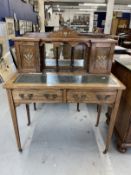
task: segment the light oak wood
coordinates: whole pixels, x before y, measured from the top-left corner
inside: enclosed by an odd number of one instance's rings
[[[108,104],[113,105],[113,109],[112,111],[111,118],[109,126],[109,129],[106,141],[106,145],[104,153],[106,153],[109,147],[115,123],[118,108],[122,91],[123,90],[125,89],[125,86],[118,80],[112,75],[110,75],[110,78],[114,83],[109,82],[105,83],[74,83],[76,82],[69,83],[68,82],[62,83],[60,82],[56,84],[50,82],[49,84],[47,83],[27,83],[29,82],[23,83],[24,84],[18,82],[16,83],[14,81],[24,74],[17,74],[19,75],[15,75],[3,86],[7,89],[10,107],[16,137],[18,149],[21,150],[21,145],[20,141],[18,125],[16,111],[16,105],[21,104],[28,104],[37,102],[38,103],[78,103],[77,107],[79,108],[79,103],[95,103],[100,105],[104,104]],[[28,109],[28,105],[27,107],[27,111],[28,117],[29,122],[30,122],[30,118]],[[61,74],[62,77],[60,78],[64,77],[65,79],[65,74]],[[60,74],[51,74],[54,75],[60,75]],[[27,74],[29,75],[27,76],[31,76],[32,74]],[[41,75],[39,74],[34,74],[32,75]],[[71,74],[69,75],[74,75],[75,77],[75,74]],[[94,75],[94,79],[96,76],[98,75]],[[80,75],[78,76],[84,76],[82,75],[84,74]],[[48,76],[47,74],[47,80],[48,78],[49,74]],[[99,117],[98,115],[98,119],[99,121]]]
[[[116,96],[116,92],[115,91],[113,92],[106,92],[102,91],[94,92],[87,90],[88,91],[79,90],[73,91],[75,90],[68,90],[67,93],[67,101],[71,103],[79,102],[90,103],[96,103],[94,104],[99,103],[97,104],[102,103],[106,104],[110,103],[114,103],[115,101]]]
[[[26,36],[14,38],[17,57],[18,67],[18,71],[21,73],[28,72],[26,73],[35,72],[40,72],[45,71],[47,67],[45,63],[46,61],[45,45],[50,42],[54,47],[54,57],[56,62],[56,66],[55,67],[57,72],[60,70],[61,66],[59,65],[59,61],[61,46],[64,48],[67,47],[66,51],[67,53],[63,52],[65,53],[64,57],[68,58],[68,62],[70,59],[70,66],[67,67],[71,71],[75,71],[76,67],[75,69],[74,63],[75,59],[78,59],[76,54],[79,47],[82,53],[80,54],[82,58],[80,58],[84,60],[83,70],[90,73],[109,74],[111,71],[111,69],[113,58],[115,44],[118,43],[114,40],[109,38],[95,38],[85,35],[81,35],[75,31],[72,30],[67,28],[65,28],[61,30],[56,32],[50,33],[32,33],[26,35]]]
[[[114,104],[111,114],[111,116],[110,120],[108,133],[106,141],[106,147],[103,153],[106,153],[107,152],[109,148],[109,144],[112,136],[115,124],[115,123],[117,116],[118,108],[119,106],[122,93],[122,91],[120,90],[118,90],[115,103]]]
[[[12,94],[11,90],[7,90],[8,97],[10,109],[12,120],[14,128],[16,139],[17,144],[18,148],[19,151],[22,152],[22,150],[20,138],[19,129],[17,117],[16,108],[15,103],[14,103]]]
[[[27,103],[36,102],[57,103],[61,103],[63,100],[63,91],[61,90],[47,90],[49,89],[45,90],[47,89],[41,90],[36,90],[30,89],[32,90],[28,90],[24,89],[26,90],[13,90],[12,92],[14,100],[17,103]]]

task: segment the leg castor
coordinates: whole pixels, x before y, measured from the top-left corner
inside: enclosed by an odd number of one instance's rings
[[[117,145],[117,150],[121,153],[126,153],[127,150],[128,149],[119,145]]]
[[[19,150],[19,151],[21,154],[23,150],[22,149],[21,147]]]
[[[106,154],[108,150],[109,149],[105,149],[103,152],[103,154]]]

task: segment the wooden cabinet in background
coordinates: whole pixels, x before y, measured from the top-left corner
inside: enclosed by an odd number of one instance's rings
[[[129,20],[127,19],[120,18],[116,18],[112,20],[111,34],[114,35],[116,35],[120,33],[124,33],[123,32],[125,28],[129,28]]]
[[[126,86],[126,90],[124,91],[123,92],[122,99],[121,97],[121,102],[119,107],[117,119],[115,127],[116,134],[117,138],[117,142],[118,150],[121,152],[126,152],[127,148],[130,147],[131,147],[131,58],[126,59],[126,58],[121,59],[123,60],[118,60],[113,64],[112,73]]]

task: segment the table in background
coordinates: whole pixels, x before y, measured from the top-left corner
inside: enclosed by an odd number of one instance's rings
[[[118,78],[125,84],[126,88],[127,89],[123,92],[120,105],[118,111],[118,115],[117,120],[115,126],[116,135],[117,139],[117,146],[119,151],[122,152],[126,152],[127,148],[130,147],[131,147],[131,56],[127,55],[122,55],[119,57],[115,58],[115,61],[113,65],[112,70],[113,74]]]

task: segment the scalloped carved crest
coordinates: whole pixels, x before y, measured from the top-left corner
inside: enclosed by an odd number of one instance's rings
[[[66,38],[70,38],[74,37],[72,38],[80,37],[77,32],[69,28],[64,28],[60,30],[52,33],[48,36],[50,37],[54,37],[59,38],[60,37]]]

